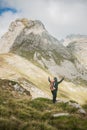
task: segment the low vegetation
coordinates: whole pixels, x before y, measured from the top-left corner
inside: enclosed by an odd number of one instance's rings
[[[43,98],[39,98],[32,100],[31,99],[27,97],[23,98],[18,97],[15,98],[12,94],[10,90],[0,87],[0,130],[87,130],[87,118],[85,114],[85,116],[77,113],[77,109],[72,107],[67,104],[69,103],[59,103],[53,104],[51,100],[49,99]],[[54,116],[52,115],[58,113],[69,113],[70,115],[70,116],[52,117]],[[85,110],[87,110],[87,105],[84,105]]]

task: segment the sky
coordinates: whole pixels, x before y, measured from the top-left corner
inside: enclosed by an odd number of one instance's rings
[[[87,35],[87,0],[0,0],[0,37],[6,32],[7,32],[9,26],[11,22],[18,18],[27,18],[33,20],[40,20],[44,25],[47,31],[52,35],[59,40],[64,38],[68,35],[72,34],[76,34]]]

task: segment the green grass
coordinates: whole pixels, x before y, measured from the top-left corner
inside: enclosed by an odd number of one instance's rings
[[[87,113],[87,102],[86,100],[86,104],[83,105],[83,107]]]
[[[9,90],[5,90],[0,87],[0,130],[87,130],[87,117],[82,115],[77,114],[77,109],[73,108],[66,103],[59,103],[53,104],[51,100],[49,99],[43,98],[39,98],[32,100],[29,99],[31,98],[14,98],[14,97]],[[66,116],[58,117],[54,117],[51,115],[58,113],[63,113],[61,112],[65,113],[63,112],[68,113],[66,112],[70,113],[70,116],[64,117]],[[85,104],[84,108],[87,108],[86,106]]]

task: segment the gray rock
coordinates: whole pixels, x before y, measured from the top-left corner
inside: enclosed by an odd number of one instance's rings
[[[80,108],[78,111],[78,113],[86,115],[86,111],[84,109]]]
[[[75,108],[80,109],[81,108],[80,104],[76,103],[73,103],[69,102],[69,105],[73,106]]]
[[[77,112],[81,114],[86,114],[86,111],[80,106],[81,105],[77,103],[73,103],[69,102],[69,106],[70,105],[73,107],[78,109],[78,111]]]
[[[70,116],[70,114],[68,113],[57,113],[52,115],[54,116],[52,117],[57,117],[66,116]]]

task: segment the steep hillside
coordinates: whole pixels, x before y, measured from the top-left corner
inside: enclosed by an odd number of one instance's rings
[[[49,72],[42,69],[38,67],[29,61],[24,58],[21,57],[10,53],[5,53],[7,54],[1,54],[0,57],[0,79],[3,79],[12,81],[17,82],[20,86],[28,91],[29,91],[32,96],[32,98],[40,97],[44,97],[51,98],[51,93],[49,88],[49,84],[47,80],[49,75],[51,78],[53,77]],[[86,103],[87,99],[87,91],[86,87],[82,86],[82,84],[76,85],[72,83],[66,81],[62,81],[64,82],[60,85],[59,84],[59,89],[58,98],[61,98],[65,100],[65,99],[70,100],[68,99],[74,100],[82,104]]]
[[[18,83],[23,86],[22,87],[29,91],[30,91],[30,92],[32,96],[32,98],[39,97],[45,97],[43,96],[50,97],[46,95],[49,95],[45,93],[49,92],[47,90],[50,88],[46,88],[46,87],[48,83],[47,78],[49,73],[48,73],[44,71],[38,67],[34,65],[30,62],[23,58],[20,58],[22,57],[9,53],[11,54],[7,53],[9,54],[1,54],[0,57],[0,78],[2,79],[6,79],[18,82]]]

